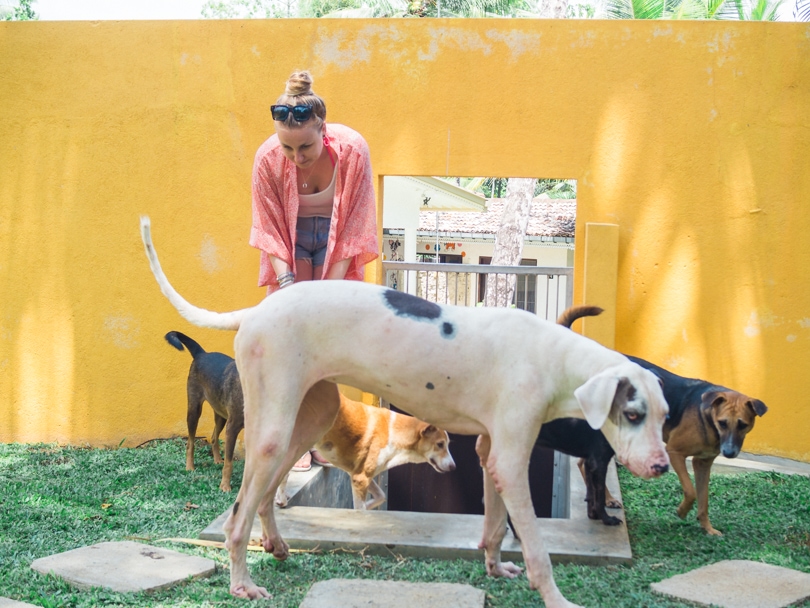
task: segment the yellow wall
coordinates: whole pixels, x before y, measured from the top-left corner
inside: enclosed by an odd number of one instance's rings
[[[748,450],[810,460],[807,386],[810,340],[810,26],[805,24],[468,20],[259,21],[0,23],[0,440],[132,445],[153,437],[184,433],[186,354],[174,351],[161,338],[167,330],[184,330],[210,350],[231,351],[232,335],[189,327],[160,294],[148,268],[138,234],[138,214],[150,214],[157,248],[171,282],[193,303],[220,311],[250,306],[263,296],[256,284],[258,254],[248,246],[250,175],[254,151],[273,130],[268,110],[293,68],[311,68],[332,121],[347,123],[367,136],[377,174],[537,176],[579,179],[578,235],[587,222],[619,225],[616,348],[661,363],[677,373],[707,377],[763,399],[771,408],[745,445]],[[576,240],[577,299],[582,299],[583,239]],[[210,416],[199,431],[210,432]]]

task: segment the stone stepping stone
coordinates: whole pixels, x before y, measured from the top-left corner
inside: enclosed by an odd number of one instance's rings
[[[299,608],[333,608],[337,606],[344,608],[413,608],[417,606],[444,606],[456,608],[485,608],[485,592],[465,584],[441,583],[414,583],[390,581],[339,579],[332,579],[315,583],[310,589]]]
[[[3,597],[0,597],[0,608],[39,608],[34,605]]]
[[[702,606],[717,606],[721,608],[782,608],[792,605],[810,597],[810,574],[804,573],[786,568],[746,560],[726,560],[651,584],[652,590],[658,593]]]
[[[191,578],[207,577],[214,573],[216,568],[214,561],[169,550],[130,541],[101,543],[38,559],[31,564],[31,569],[44,574],[53,574],[80,588],[102,587],[117,592],[151,591],[168,588]]]

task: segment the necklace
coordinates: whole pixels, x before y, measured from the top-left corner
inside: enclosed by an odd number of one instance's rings
[[[317,164],[317,160],[313,165],[313,166],[309,173],[304,179],[302,183],[302,189],[307,189],[308,187],[308,181],[314,171]]]

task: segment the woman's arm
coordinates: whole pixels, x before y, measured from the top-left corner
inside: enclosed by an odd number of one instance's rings
[[[335,280],[340,280],[344,279],[350,265],[351,259],[345,259],[331,264],[327,275],[325,279]]]
[[[277,278],[292,270],[294,243],[290,239],[289,231],[288,206],[282,203],[285,195],[283,158],[267,152],[264,145],[257,154],[254,164],[252,184],[252,210],[253,220],[250,238],[250,244],[262,251],[259,285],[269,285],[272,291],[277,288]]]
[[[374,194],[372,173],[368,146],[359,134],[341,156],[342,169],[344,173],[343,190],[340,194],[339,222],[335,245],[332,256],[327,269],[326,278],[337,278],[362,279],[364,265],[378,256],[378,249],[376,215],[376,198]]]

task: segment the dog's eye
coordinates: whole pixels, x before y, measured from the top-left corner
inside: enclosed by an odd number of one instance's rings
[[[625,411],[624,414],[625,418],[632,424],[638,424],[642,422],[644,418],[644,414],[634,411]]]
[[[444,442],[438,442],[437,445],[438,449],[442,450],[446,447],[445,446]]]
[[[742,421],[738,421],[737,428],[738,430],[742,431],[748,428],[749,426],[748,424]]]
[[[719,420],[718,422],[718,426],[722,429],[725,430],[728,428],[728,424],[727,421],[723,420]]]

